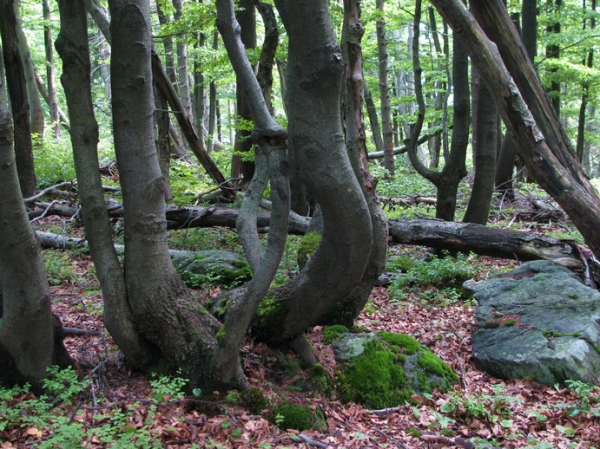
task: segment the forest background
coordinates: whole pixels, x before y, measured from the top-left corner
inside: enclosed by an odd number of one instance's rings
[[[415,29],[415,3],[378,1],[361,3],[365,37],[362,42],[366,128],[365,143],[373,161],[383,157],[383,164],[370,164],[371,177],[377,180],[378,194],[394,204],[393,198],[425,196],[428,203],[436,203],[430,197],[437,194],[437,218],[458,219],[487,224],[495,188],[499,187],[503,215],[513,212],[504,205],[521,197],[513,186],[534,190],[520,161],[511,155],[499,113],[475,69],[471,71],[472,113],[457,122],[456,67],[468,68],[466,57],[460,63],[450,28],[427,3]],[[168,162],[170,185],[162,200],[181,206],[195,206],[215,187],[214,180],[220,181],[219,194],[231,198],[232,186],[248,182],[254,169],[249,136],[257,124],[251,121],[252,112],[242,93],[215,27],[216,11],[212,3],[193,2],[151,5],[152,39],[168,78],[181,101],[174,117],[185,115],[193,125],[192,138],[181,121],[162,116],[163,134],[157,133],[157,141],[176,157],[163,159],[163,171]],[[508,9],[525,34],[533,32],[535,39],[530,51],[554,109],[567,134],[586,174],[594,181],[598,174],[598,153],[596,105],[597,73],[593,66],[596,41],[596,1],[580,3],[556,0],[537,5],[533,2],[508,4]],[[29,100],[35,175],[33,183],[20,172],[21,190],[25,198],[62,181],[70,182],[76,178],[70,140],[64,130],[67,119],[65,93],[53,81],[60,72],[60,59],[54,57],[52,47],[59,31],[57,9],[50,3],[19,2],[18,9],[22,27],[21,53],[27,56],[23,64]],[[248,59],[255,67],[266,52],[259,42],[268,42],[277,29],[279,44],[271,60],[271,77],[262,71],[269,61],[258,64],[259,80],[273,118],[287,129],[285,68],[289,50],[283,25],[269,14],[269,3],[241,2],[237,14]],[[98,148],[105,187],[118,186],[120,171],[115,164],[111,77],[109,66],[111,48],[99,26],[89,19],[92,98],[99,131]],[[444,195],[453,192],[443,184],[450,176],[451,156],[461,144],[455,141],[472,114],[474,127],[470,141],[463,138],[463,155],[468,147],[477,155],[465,157],[471,174],[459,192],[459,183],[466,175],[458,165],[453,200],[469,198],[466,209],[447,206]],[[330,1],[329,9],[336,38],[343,41],[344,4]],[[387,211],[388,218],[410,218],[430,215],[433,206],[416,207],[407,211],[397,208]],[[291,205],[296,212],[306,216],[311,198]],[[101,3],[89,2],[87,10],[107,14]],[[208,177],[188,153],[189,146],[209,173]],[[511,167],[504,179],[500,178],[500,161]],[[437,190],[413,174],[415,169],[437,186]],[[0,97],[6,110],[9,96],[0,89]],[[569,230],[569,236],[583,243],[576,231]],[[39,206],[48,214],[53,204]],[[13,6],[13,2],[3,1],[3,7]]]

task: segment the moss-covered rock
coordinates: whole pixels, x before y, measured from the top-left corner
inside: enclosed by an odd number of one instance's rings
[[[241,257],[227,251],[212,250],[197,252],[179,251],[173,258],[173,264],[187,286],[191,288],[205,288],[212,284],[219,284],[229,288],[238,286],[252,278],[252,273],[248,264]]]
[[[299,270],[302,270],[308,261],[311,255],[315,253],[320,244],[322,239],[321,235],[315,232],[309,232],[302,238],[299,244],[297,254],[297,261]]]
[[[372,408],[381,408],[397,406],[409,402],[413,394],[431,393],[435,388],[447,389],[458,382],[458,377],[449,366],[427,348],[408,335],[385,332],[374,334],[353,334],[348,334],[333,345],[337,360],[340,361],[339,353],[345,353],[337,371],[338,389],[341,399],[346,402],[353,401]],[[352,357],[347,357],[349,346],[351,350]]]

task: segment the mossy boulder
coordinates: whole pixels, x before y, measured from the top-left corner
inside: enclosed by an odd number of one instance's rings
[[[178,251],[172,258],[173,264],[187,286],[191,288],[204,288],[211,284],[218,284],[232,288],[238,286],[251,279],[252,273],[248,263],[240,256],[227,251],[214,250],[196,252],[186,251]]]
[[[315,252],[321,243],[322,237],[321,235],[315,232],[309,232],[302,238],[299,244],[297,254],[297,261],[299,270],[302,270],[310,258]]]
[[[361,334],[345,334],[332,345],[339,365],[337,371],[338,391],[343,402],[356,402],[375,409],[397,406],[409,402],[412,395],[417,394],[430,393],[437,388],[446,390],[458,382],[459,378],[449,366],[427,348],[408,335],[385,332]]]

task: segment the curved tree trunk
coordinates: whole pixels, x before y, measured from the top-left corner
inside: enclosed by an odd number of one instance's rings
[[[54,326],[50,306],[50,293],[39,246],[29,222],[20,191],[13,148],[13,133],[10,117],[6,109],[0,109],[0,296],[3,300],[0,315],[0,384],[10,387],[15,384],[29,382],[37,392],[45,375],[47,367],[54,364],[64,367],[68,364],[69,358],[62,344],[59,325]]]
[[[322,209],[324,221],[323,237],[319,248],[299,275],[277,291],[271,292],[258,311],[258,324],[252,328],[263,338],[273,342],[285,342],[296,338],[309,326],[326,322],[352,322],[357,312],[350,307],[340,311],[334,309],[339,302],[347,299],[361,281],[371,253],[373,232],[368,205],[349,161],[341,127],[339,95],[341,90],[342,58],[331,23],[328,7],[325,2],[290,2],[278,0],[276,4],[290,38],[287,80],[288,85],[289,125],[289,138],[301,178]]]

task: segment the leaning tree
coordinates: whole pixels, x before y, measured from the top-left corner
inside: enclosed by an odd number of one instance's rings
[[[453,29],[455,38],[460,39],[467,48],[474,64],[485,74],[484,80],[499,107],[504,121],[516,144],[518,153],[540,186],[549,193],[570,217],[595,255],[600,258],[600,235],[597,231],[600,226],[600,198],[582,170],[569,141],[559,121],[516,29],[509,18],[503,0],[474,0],[470,2],[471,13],[461,0],[430,0]]]

